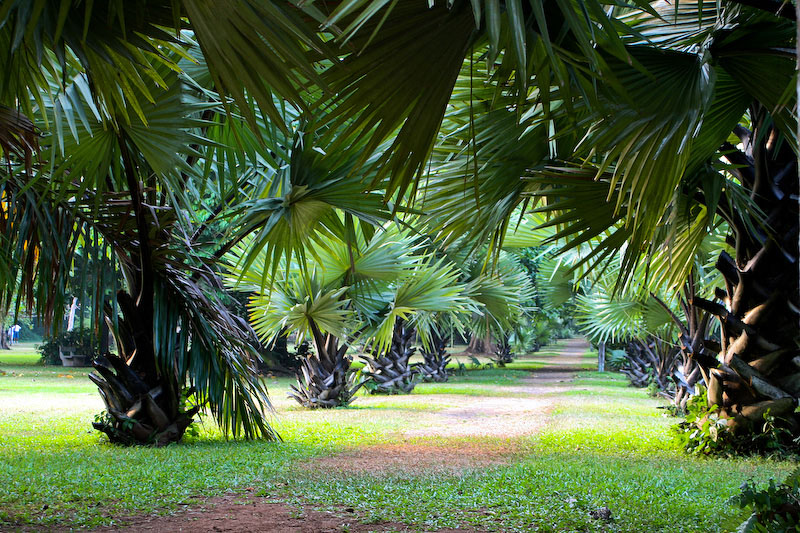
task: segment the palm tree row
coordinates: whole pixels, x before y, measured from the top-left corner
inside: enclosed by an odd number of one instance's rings
[[[674,292],[686,284],[704,235],[724,220],[732,251],[721,254],[716,264],[726,283],[710,298],[687,294],[696,324],[682,333],[684,354],[701,367],[718,408],[742,428],[766,408],[792,418],[798,395],[795,368],[798,292],[795,48],[796,22],[777,6],[771,11],[742,2],[633,2],[624,9],[591,0],[553,5],[519,0],[421,3],[335,2],[294,3],[264,0],[238,0],[215,5],[185,0],[83,4],[69,0],[5,3],[0,31],[7,82],[3,84],[0,146],[7,161],[2,179],[2,294],[7,295],[21,272],[20,296],[57,317],[77,222],[90,222],[115,250],[131,301],[124,319],[126,362],[148,377],[148,391],[169,391],[171,398],[160,410],[181,417],[172,406],[187,377],[220,418],[247,436],[271,435],[260,414],[266,393],[250,373],[246,326],[198,296],[217,283],[213,264],[244,239],[240,270],[264,261],[259,287],[302,284],[311,307],[315,267],[300,266],[302,281],[293,281],[292,264],[307,263],[309,247],[339,233],[349,246],[395,216],[423,216],[420,230],[450,250],[464,237],[498,255],[507,232],[534,210],[544,214],[563,250],[594,242],[577,267],[602,269],[622,251],[618,283],[629,282],[643,259],[653,267],[646,274]],[[399,314],[391,310],[381,323],[380,348],[385,350]],[[169,429],[152,413],[140,421],[151,439]],[[362,310],[328,290],[327,305],[341,313]],[[720,341],[707,337],[703,312],[719,320]],[[358,325],[339,333],[347,344],[362,334]]]

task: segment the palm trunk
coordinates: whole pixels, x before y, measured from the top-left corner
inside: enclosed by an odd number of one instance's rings
[[[731,207],[727,217],[732,229],[730,243],[735,249],[735,258],[723,252],[715,265],[725,279],[725,289],[717,292],[717,302],[694,297],[690,303],[719,321],[721,332],[719,342],[709,338],[700,343],[687,339],[684,343],[693,359],[701,364],[707,376],[709,405],[729,419],[729,428],[738,433],[757,432],[762,430],[766,413],[783,421],[795,434],[800,427],[795,409],[800,397],[800,359],[798,355],[798,316],[800,312],[798,293],[798,182],[797,161],[793,151],[783,143],[777,142],[777,131],[766,125],[766,115],[761,109],[753,109],[756,127],[752,133],[737,127],[746,149],[746,153],[734,152],[727,159],[741,166],[738,170],[740,180],[758,206],[766,215],[768,228],[755,227]]]
[[[0,349],[10,350],[11,348],[9,344],[9,341],[7,332],[7,328],[3,324],[0,328]]]
[[[481,338],[474,334],[472,335],[466,352],[476,354],[489,354],[494,352],[496,346],[491,341],[491,335],[487,335],[486,339]]]
[[[384,394],[410,393],[416,385],[418,372],[414,366],[409,364],[409,360],[416,350],[411,345],[414,334],[414,329],[406,326],[404,321],[398,318],[395,323],[391,345],[387,353],[383,354],[376,354],[372,357],[366,356],[360,357],[365,361],[366,366],[362,373],[371,379],[365,386],[373,393]]]
[[[504,334],[498,341],[494,348],[492,360],[499,366],[503,367],[507,364],[513,362],[513,354],[508,340],[508,336]]]
[[[430,351],[423,348],[421,352],[425,361],[417,367],[425,382],[444,382],[448,381],[449,377],[447,366],[450,362],[450,358],[447,353],[445,340],[438,332],[434,332],[431,341]]]
[[[355,384],[355,372],[349,370],[352,362],[351,357],[346,355],[348,347],[347,343],[340,343],[338,338],[330,334],[323,334],[311,319],[310,326],[312,331],[315,353],[310,353],[302,360],[300,369],[302,373],[297,375],[297,384],[292,386],[288,396],[307,408],[330,408],[349,405],[353,400],[355,394],[363,383]]]

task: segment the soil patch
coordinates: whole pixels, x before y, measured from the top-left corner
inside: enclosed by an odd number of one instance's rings
[[[201,506],[186,509],[169,516],[138,517],[124,520],[126,525],[94,530],[100,532],[144,532],[163,533],[180,532],[203,533],[232,532],[315,533],[354,532],[395,532],[416,531],[405,524],[394,522],[383,522],[368,524],[359,522],[354,508],[342,508],[334,512],[316,510],[309,507],[295,506],[246,493],[242,494],[231,494],[209,500]],[[441,529],[439,533],[480,533],[475,529]]]
[[[590,345],[583,339],[569,339],[556,356],[548,358],[549,367],[534,371],[520,386],[506,388],[510,395],[498,397],[481,396],[471,397],[443,397],[439,400],[459,404],[417,418],[418,428],[402,431],[402,443],[354,448],[332,456],[319,457],[300,465],[304,470],[367,473],[382,475],[398,472],[441,471],[450,472],[507,463],[521,452],[519,438],[536,434],[547,422],[557,394],[568,390],[568,383],[586,362],[582,357]],[[424,443],[413,443],[408,440],[423,438]]]
[[[333,471],[355,473],[369,473],[375,475],[386,475],[424,471],[449,473],[509,463],[511,457],[518,453],[518,448],[511,442],[491,442],[479,441],[475,442],[447,439],[434,444],[404,443],[353,448],[335,455],[317,458],[298,465],[301,470],[317,472]]]

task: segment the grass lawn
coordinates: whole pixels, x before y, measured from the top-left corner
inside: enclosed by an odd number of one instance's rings
[[[219,494],[255,488],[257,494],[303,506],[326,508],[353,507],[355,519],[367,522],[389,520],[407,523],[411,530],[429,531],[459,525],[497,531],[733,531],[746,514],[726,503],[744,481],[783,477],[794,465],[785,461],[757,459],[707,459],[686,457],[673,445],[668,427],[676,421],[662,416],[658,401],[631,387],[619,374],[584,371],[572,383],[535,383],[526,370],[547,367],[548,353],[539,353],[507,367],[467,371],[444,384],[420,384],[410,396],[360,396],[350,408],[308,412],[285,398],[291,379],[267,378],[276,411],[274,422],[283,442],[226,442],[210,420],[205,419],[197,436],[186,438],[184,443],[163,448],[122,448],[109,445],[89,424],[103,405],[85,370],[37,366],[21,352],[0,357],[0,445],[0,528],[30,526],[69,528],[120,524],[125,516],[171,512]],[[502,462],[442,470],[419,468],[371,471],[360,469],[314,469],[314,464],[345,450],[375,450],[396,445],[434,448],[452,456],[507,451]],[[505,410],[479,420],[491,426],[497,419],[509,424],[510,436],[449,434],[442,422],[461,409],[484,405],[503,405]],[[536,431],[519,432],[515,425],[531,417],[523,403],[533,395],[547,407],[537,414],[542,422]],[[612,509],[612,522],[592,519],[588,511],[604,507]],[[595,356],[586,354],[588,368]],[[535,394],[525,387],[536,384]]]
[[[13,365],[34,365],[38,364],[41,354],[36,349],[37,343],[19,343],[12,346],[10,350],[0,350],[0,371],[4,366]]]

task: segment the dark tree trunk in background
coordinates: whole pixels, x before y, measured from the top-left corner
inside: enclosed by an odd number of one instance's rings
[[[11,349],[10,345],[10,341],[7,334],[7,327],[3,324],[0,328],[0,349],[4,349],[9,350]]]
[[[472,335],[466,352],[476,354],[490,354],[495,351],[496,347],[491,341],[491,337],[485,338],[481,338],[474,334]]]
[[[598,346],[598,372],[604,372],[605,370],[606,349],[606,345],[605,341],[601,341]]]

